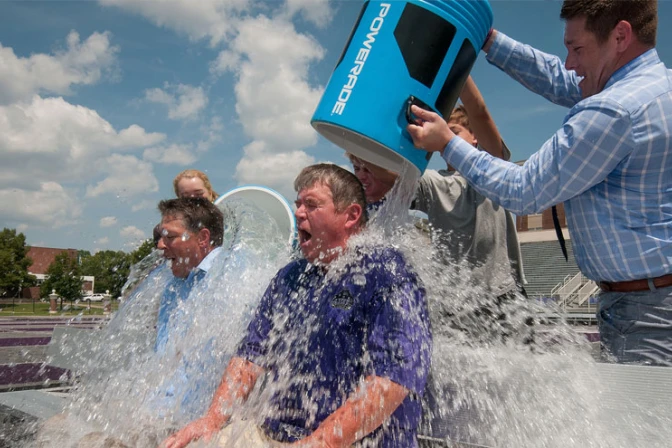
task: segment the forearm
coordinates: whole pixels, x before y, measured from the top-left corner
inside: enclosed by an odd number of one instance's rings
[[[487,54],[486,60],[500,69],[531,91],[542,96],[555,104],[567,107],[572,107],[582,99],[577,77],[575,72],[566,70],[563,61],[556,56],[548,54],[516,41],[497,31],[494,31],[484,49]]]
[[[504,150],[501,136],[499,132],[480,92],[471,76],[469,76],[461,93],[460,98],[469,118],[469,125],[474,135],[478,141],[479,146],[492,155],[499,158],[505,159],[504,154]]]
[[[263,369],[249,361],[242,358],[234,357],[230,361],[224,374],[223,379],[215,393],[214,397],[208,410],[205,417],[209,421],[211,425],[221,428],[229,419],[234,405],[245,401],[253,389],[259,376],[263,373]]]
[[[587,100],[578,109],[550,139],[521,166],[496,159],[475,149],[461,139],[455,137],[447,144],[443,153],[444,160],[453,166],[482,194],[512,212],[518,214],[540,213],[551,206],[573,198],[601,182],[633,151],[635,145],[629,114],[617,105],[601,100],[592,101]]]
[[[326,448],[349,447],[354,443],[372,432],[391,416],[408,394],[408,390],[402,386],[388,379],[375,376],[371,376],[366,379],[364,384],[352,393],[345,403],[326,419],[322,423],[313,434],[297,445],[304,447]]]

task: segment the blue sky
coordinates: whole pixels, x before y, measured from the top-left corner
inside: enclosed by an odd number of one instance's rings
[[[206,171],[220,194],[241,184],[266,184],[293,199],[291,182],[302,166],[324,160],[346,165],[342,151],[317,135],[308,123],[361,7],[361,1],[291,0],[265,2],[249,0],[102,0],[97,1],[0,1],[0,225],[25,232],[29,244],[90,250],[134,248],[158,221],[157,201],[173,196],[172,179],[181,169],[194,168]],[[516,161],[529,157],[560,125],[566,111],[528,92],[485,61],[481,53],[472,73]],[[493,0],[496,29],[533,46],[564,57],[563,24],[558,18],[561,2],[544,0]],[[658,32],[658,52],[667,66],[672,65],[672,30],[663,25]],[[659,2],[659,24],[672,23],[672,1]],[[435,157],[429,167],[440,168],[442,163]]]

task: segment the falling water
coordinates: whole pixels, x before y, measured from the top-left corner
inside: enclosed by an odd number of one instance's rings
[[[242,335],[258,301],[271,278],[292,256],[287,239],[268,215],[249,202],[232,199],[225,202],[225,231],[223,249],[205,278],[192,289],[188,300],[181,302],[169,323],[170,335],[165,353],[154,352],[158,307],[164,290],[172,278],[171,270],[152,253],[134,272],[136,277],[129,280],[128,297],[110,323],[91,339],[85,354],[75,360],[80,379],[66,412],[46,422],[36,435],[35,446],[94,446],[108,436],[129,446],[156,447],[165,434],[203,414],[208,407],[228,361]],[[77,347],[65,343],[62,354],[72,358]]]
[[[604,386],[590,345],[584,337],[564,322],[558,310],[522,297],[495,307],[495,298],[471,278],[471,267],[465,263],[446,265],[439,253],[438,241],[430,244],[414,224],[414,219],[407,212],[415,191],[415,177],[407,166],[373,221],[368,238],[393,233],[385,239],[401,249],[417,270],[426,288],[434,341],[432,354],[431,379],[426,391],[424,409],[427,414],[420,433],[475,446],[544,448],[549,447],[591,447],[670,446],[672,428],[669,411],[662,409],[634,409],[626,416],[611,412],[614,399]],[[488,310],[500,315],[499,319],[488,318]]]
[[[330,265],[326,279],[335,279],[363,255],[391,245],[401,251],[420,276],[426,292],[433,337],[431,377],[423,403],[428,416],[423,422],[421,433],[476,446],[541,448],[564,447],[586,448],[639,446],[646,437],[646,446],[668,446],[672,436],[672,423],[656,409],[642,409],[622,420],[608,412],[605,390],[587,341],[561,320],[558,311],[520,297],[494,308],[494,297],[472,280],[469,265],[444,264],[430,235],[407,212],[417,181],[408,167],[379,211],[373,216],[367,229],[349,241],[349,251]],[[206,294],[200,288],[188,302],[202,304],[180,310],[188,315],[188,324],[178,328],[167,353],[172,355],[159,359],[153,351],[155,316],[161,294],[171,275],[165,267],[158,267],[144,280],[97,341],[97,355],[81,362],[82,380],[66,418],[69,422],[57,421],[51,431],[63,440],[62,446],[74,443],[86,433],[98,429],[132,446],[154,446],[168,432],[204,412],[229,356],[233,353],[254,308],[273,274],[290,259],[281,238],[270,237],[260,213],[245,206],[229,205],[237,221],[227,229],[228,256],[220,258],[209,277]],[[275,360],[280,365],[277,380],[257,388],[248,402],[237,412],[256,424],[279,410],[268,406],[269,399],[278,389],[311,384],[322,372],[301,376],[282,370],[282,359]],[[303,331],[277,335],[279,341],[287,348],[276,357],[315,356],[304,346],[304,333],[313,324],[308,316],[278,315],[276,324],[280,327],[290,320],[301,318]],[[186,409],[178,399],[162,404],[162,394],[169,385],[179,384],[182,377],[198,383],[197,399]],[[493,310],[506,318],[492,319],[483,310]],[[309,409],[309,420],[322,410],[316,405]],[[234,436],[228,446],[242,446]],[[304,300],[300,290],[292,300]],[[366,270],[357,278],[366,283]]]

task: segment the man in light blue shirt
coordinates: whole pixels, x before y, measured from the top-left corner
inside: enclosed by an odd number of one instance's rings
[[[203,294],[207,275],[214,262],[223,254],[224,218],[222,211],[206,199],[188,197],[161,201],[158,206],[162,216],[160,227],[161,236],[157,248],[162,250],[165,258],[171,262],[170,267],[174,277],[167,286],[159,304],[156,341],[153,349],[159,358],[164,360],[169,357],[178,358],[174,360],[179,366],[171,377],[163,380],[152,403],[159,414],[171,415],[171,419],[178,420],[194,418],[205,410],[198,407],[200,395],[211,397],[217,383],[206,378],[189,378],[187,374],[189,359],[197,359],[201,362],[216,363],[220,361],[209,348],[213,341],[205,341],[197,356],[191,356],[187,359],[187,354],[174,352],[174,342],[170,346],[170,341],[178,341],[187,333],[193,316],[188,310],[198,305],[194,303],[183,306],[187,301]]]
[[[168,335],[168,321],[181,300],[186,300],[193,286],[204,277],[221,248],[223,242],[224,220],[222,212],[208,201],[201,198],[178,198],[159,202],[159,207],[162,217],[160,228],[161,237],[157,246],[162,251],[165,258],[171,262],[171,270],[175,278],[167,287],[160,304],[157,323],[157,336],[155,351],[160,352],[165,345]]]
[[[582,272],[601,286],[598,320],[603,347],[619,362],[639,362],[672,366],[672,173],[672,73],[661,62],[655,49],[657,1],[564,0],[560,17],[566,20],[565,41],[568,53],[566,62],[517,42],[496,31],[491,32],[484,46],[488,61],[501,69],[532,91],[557,104],[571,108],[560,129],[522,166],[502,161],[477,150],[453,134],[438,115],[415,108],[419,121],[408,128],[417,147],[430,151],[441,151],[446,162],[455,167],[482,194],[517,214],[538,213],[557,203],[564,202],[576,260]]]

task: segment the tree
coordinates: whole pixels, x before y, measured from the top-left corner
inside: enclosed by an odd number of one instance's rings
[[[155,248],[153,239],[149,238],[144,241],[138,248],[129,254],[131,266],[136,264],[150,254]]]
[[[97,252],[96,254],[82,257],[81,261],[82,265],[81,267],[82,275],[95,276],[94,293],[105,293],[107,290],[112,297],[117,297],[121,294],[121,290],[127,279],[130,271],[130,256],[122,251],[105,250]]]
[[[83,260],[86,258],[91,256],[91,255],[90,251],[86,250],[78,250],[77,253],[79,264],[81,265]],[[83,274],[86,275],[88,274]]]
[[[26,256],[29,249],[25,244],[25,236],[21,233],[17,234],[15,229],[4,228],[0,234],[0,297],[18,297],[23,287],[32,286],[35,282],[36,278],[28,273],[28,268],[32,265],[32,260]]]
[[[82,287],[83,281],[81,277],[82,273],[77,259],[69,256],[68,252],[64,251],[56,256],[55,259],[47,269],[47,278],[41,287],[41,295],[44,297],[48,296],[53,290],[61,297],[61,310],[63,305],[63,300],[73,300],[80,299],[82,295]]]

